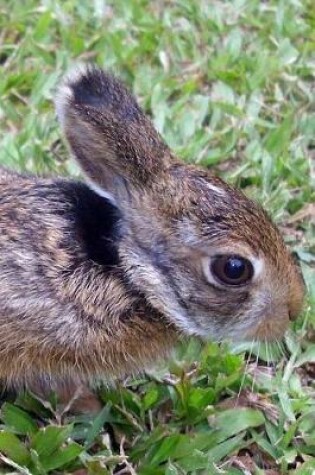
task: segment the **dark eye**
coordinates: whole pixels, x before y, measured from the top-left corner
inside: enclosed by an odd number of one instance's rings
[[[211,263],[211,270],[214,276],[219,282],[230,285],[241,285],[249,281],[253,276],[254,271],[252,265],[250,261],[240,256],[234,255],[230,255],[226,256],[218,256],[213,259]]]

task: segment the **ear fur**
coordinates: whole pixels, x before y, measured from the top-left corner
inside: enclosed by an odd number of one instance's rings
[[[110,190],[120,185],[124,182],[138,186],[144,186],[154,179],[169,165],[171,154],[167,146],[154,128],[150,120],[145,116],[133,96],[115,76],[93,66],[79,67],[66,77],[60,87],[55,100],[57,113],[67,139],[76,159],[84,172],[92,183],[95,190]]]

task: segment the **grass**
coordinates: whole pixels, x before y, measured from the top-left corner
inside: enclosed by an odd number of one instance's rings
[[[315,16],[313,0],[240,0],[202,1],[186,0],[150,2],[143,0],[118,1],[0,0],[0,164],[41,174],[76,174],[77,170],[69,158],[61,139],[51,100],[59,78],[74,61],[91,60],[120,74],[133,90],[161,133],[178,154],[186,160],[209,167],[259,201],[268,209],[282,230],[288,243],[299,257],[308,291],[305,310],[285,340],[285,355],[270,348],[261,349],[259,359],[256,348],[190,342],[188,348],[179,348],[172,360],[136,379],[127,379],[112,389],[99,390],[105,408],[96,416],[73,416],[62,414],[54,399],[44,402],[27,395],[3,402],[1,411],[0,452],[0,473],[47,474],[51,473],[169,475],[226,473],[231,474],[315,474],[315,258],[314,207],[315,114],[314,105],[315,47]]]

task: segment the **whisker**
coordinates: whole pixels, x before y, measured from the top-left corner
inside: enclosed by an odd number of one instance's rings
[[[269,343],[265,337],[265,343],[266,355],[267,363],[267,367],[270,368],[271,364],[271,356],[269,350],[270,350]]]
[[[256,357],[255,364],[255,368],[256,370],[258,366],[258,362],[260,353],[260,347],[261,343],[262,342],[258,341],[258,347]],[[254,371],[254,373],[252,381],[251,392],[255,391],[254,390],[254,388],[256,381],[255,382],[256,375],[256,371]]]
[[[284,346],[283,341],[281,341],[277,339],[276,342],[278,348],[280,353],[280,355],[283,359],[283,357],[286,358],[286,354]]]
[[[240,386],[237,396],[235,404],[236,407],[238,400],[239,402],[240,395],[243,389],[245,384],[245,380],[248,370],[249,363],[252,355],[253,349],[255,342],[254,338],[251,343],[250,351],[249,352],[246,358],[246,362],[244,370],[243,375]]]

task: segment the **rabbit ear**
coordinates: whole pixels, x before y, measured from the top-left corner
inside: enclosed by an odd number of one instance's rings
[[[66,137],[79,164],[96,189],[109,190],[122,181],[138,186],[147,185],[169,165],[171,155],[170,151],[157,132],[150,121],[144,114],[131,94],[117,78],[93,66],[88,66],[77,70],[66,78],[60,88],[55,101],[57,113]]]

